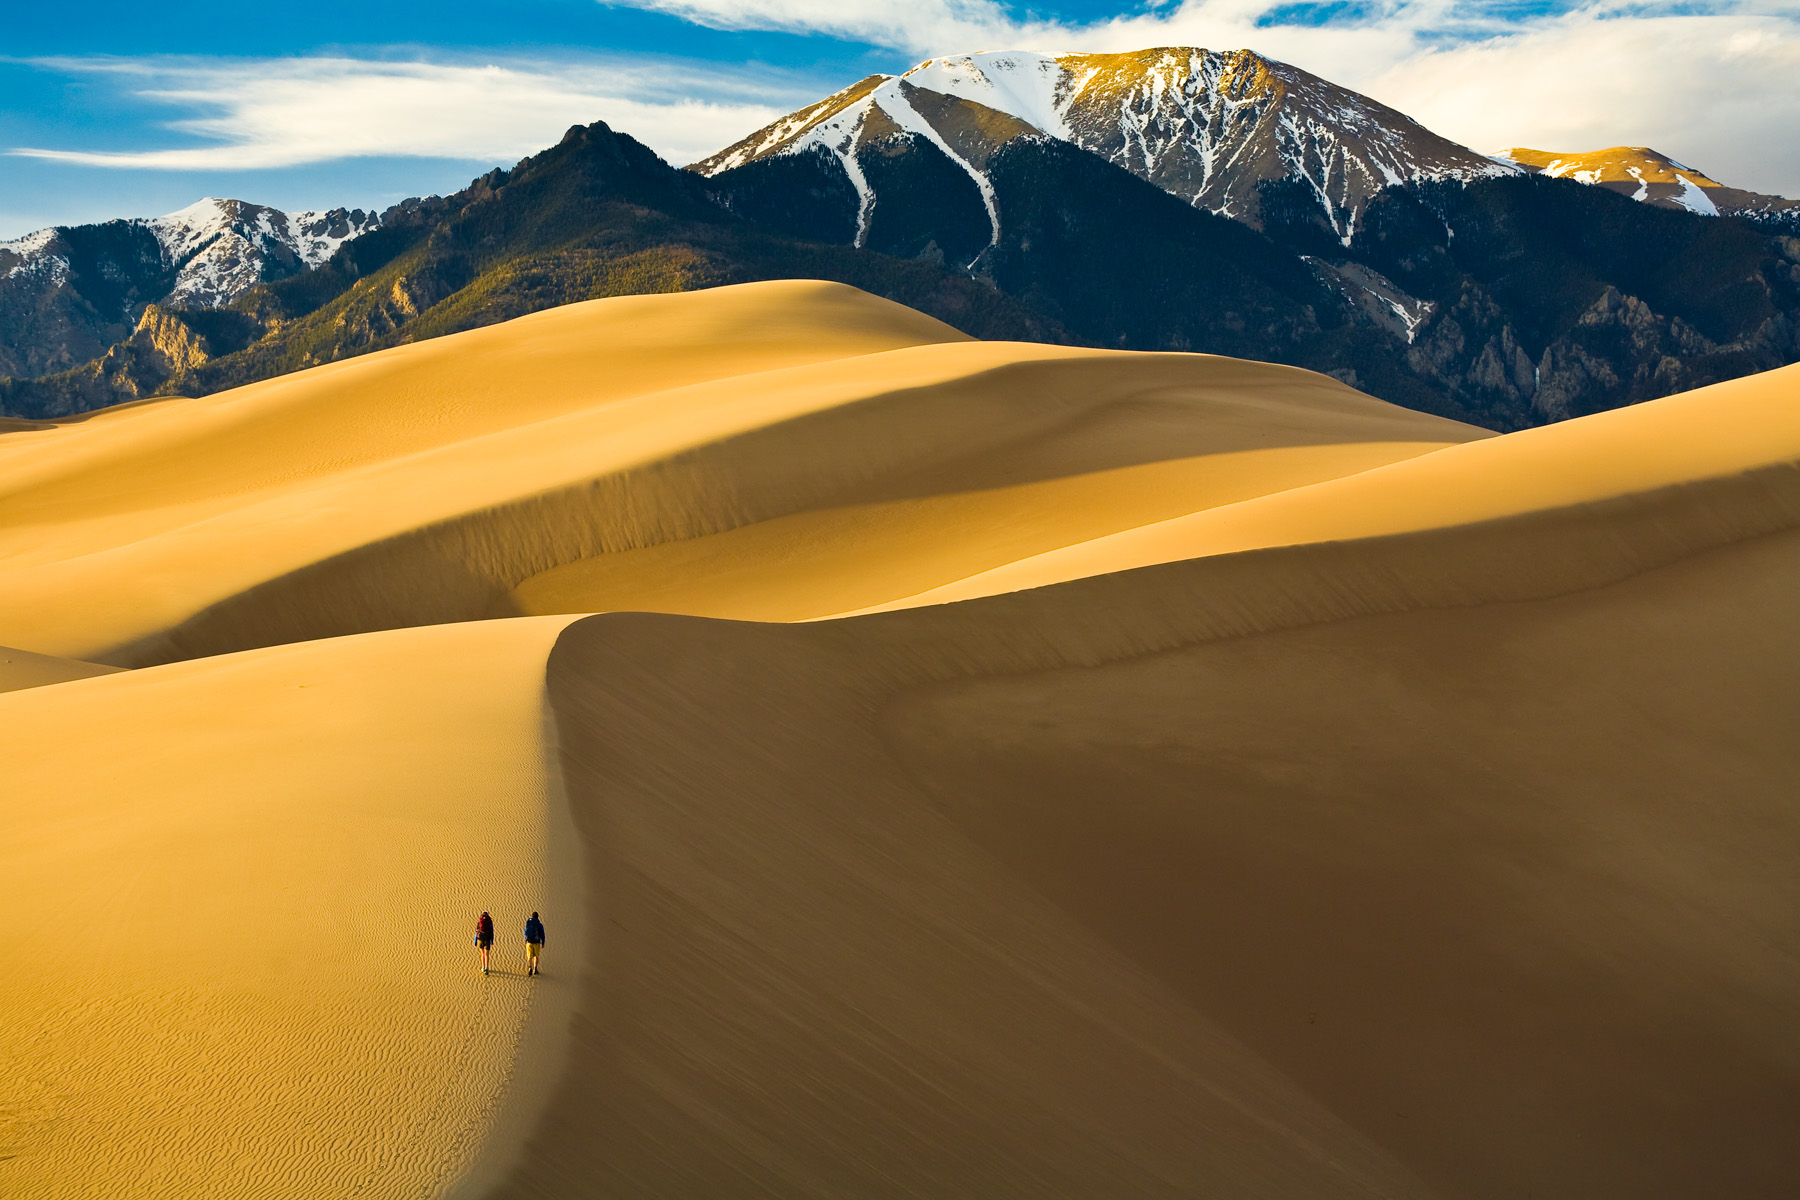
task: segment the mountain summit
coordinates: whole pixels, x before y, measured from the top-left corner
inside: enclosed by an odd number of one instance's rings
[[[900,76],[874,75],[766,127],[690,168],[710,177],[767,157],[825,151],[835,158],[861,198],[860,237],[876,201],[865,152],[894,135],[910,134],[931,144],[971,177],[984,198],[998,240],[998,219],[985,166],[1000,145],[1022,136],[1055,138],[1085,149],[1208,211],[1260,226],[1263,183],[1298,179],[1316,195],[1338,236],[1348,241],[1369,198],[1391,184],[1441,179],[1470,180],[1519,170],[1434,134],[1403,114],[1360,94],[1248,50],[1223,52],[1177,46],[1117,54],[1047,54],[1023,51],[990,52],[927,60]]]
[[[1591,152],[1569,153],[1514,147],[1495,158],[1518,165],[1529,172],[1571,178],[1583,183],[1604,187],[1657,206],[1683,209],[1705,215],[1741,216],[1767,224],[1800,217],[1800,201],[1729,187],[1649,147],[1620,146]]]

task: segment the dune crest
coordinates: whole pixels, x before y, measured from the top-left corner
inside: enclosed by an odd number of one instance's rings
[[[0,646],[0,692],[31,688],[83,678],[116,673],[120,668],[31,652]]]
[[[1800,533],[1790,528],[1595,587],[1581,583],[1523,602],[1496,585],[1491,558],[1530,563],[1500,530],[1455,556],[1428,537],[1386,538],[1386,611],[1344,619],[1329,598],[1256,637],[1232,627],[1247,587],[1327,577],[1344,548],[1323,544],[1140,570],[958,604],[789,627],[626,614],[588,618],[563,632],[549,668],[567,779],[592,872],[590,969],[578,1003],[591,1020],[530,1148],[534,1176],[622,1179],[626,1194],[738,1191],[912,1195],[947,1177],[980,1194],[1270,1192],[1289,1195],[1779,1195],[1800,1180],[1786,1128],[1795,1111],[1800,973],[1766,946],[1794,943],[1800,893],[1787,866],[1800,841],[1792,793]],[[501,1196],[538,1194],[522,1175]]]
[[[1066,539],[1053,519],[1023,538],[981,529],[1029,520],[1042,507],[1087,509],[1079,532],[1090,536],[1492,435],[1377,401],[1309,371],[1197,355],[1135,354],[968,340],[916,313],[833,284],[757,284],[678,296],[590,302],[197,400],[169,401],[0,444],[22,466],[0,503],[0,556],[18,585],[0,594],[0,634],[32,650],[133,666],[377,629],[546,611],[591,611],[633,591],[653,565],[620,557],[788,519],[756,554],[773,564],[806,545],[833,556],[878,524],[902,543],[932,525],[959,525],[968,552],[911,559],[882,584],[788,606],[805,617],[907,595]],[[1148,472],[1097,505],[1079,477],[1133,468]],[[1269,468],[1246,472],[1216,458],[1253,450],[1269,457]],[[536,577],[587,562],[548,587]],[[1052,501],[1059,479],[1073,492]]]

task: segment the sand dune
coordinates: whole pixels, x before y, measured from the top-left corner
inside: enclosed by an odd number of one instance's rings
[[[562,1195],[554,1181],[605,1178],[609,1194],[936,1194],[945,1182],[976,1194],[1599,1196],[1785,1195],[1799,1185],[1800,972],[1790,951],[1800,933],[1800,811],[1793,806],[1800,537],[1790,531],[1567,597],[1317,622],[1249,638],[1216,638],[1203,578],[1190,581],[1185,632],[1139,572],[949,607],[802,626],[703,624],[672,617],[602,616],[570,628],[559,644],[550,677],[594,893],[578,1048],[531,1148],[539,1171],[501,1195]],[[1481,587],[1462,562],[1436,569],[1423,542],[1414,563],[1443,586]],[[1134,650],[1148,624],[1172,635],[1156,653]]]
[[[29,688],[117,672],[120,668],[41,654],[0,646],[0,692]]]
[[[1687,489],[1674,506],[1685,514],[1703,506],[1695,492],[1737,491],[1742,477],[1757,475],[1763,503],[1725,502],[1731,513],[1713,533],[1719,543],[1785,526],[1793,521],[1793,502],[1766,504],[1776,493],[1793,496],[1800,449],[1800,364],[1651,402],[1499,438],[1465,443],[1354,474],[1201,510],[1024,558],[882,607],[940,603],[1158,563],[1278,546],[1356,539],[1505,520]]]
[[[946,327],[844,287],[770,283],[677,297],[592,302],[195,401],[146,406],[53,431],[8,435],[0,447],[21,463],[0,503],[0,561],[19,584],[0,595],[0,636],[34,651],[133,665],[376,629],[551,610],[585,612],[668,590],[663,557],[619,555],[679,543],[678,558],[705,536],[790,519],[751,536],[755,559],[777,567],[797,553],[830,558],[869,533],[897,546],[882,579],[852,580],[815,600],[788,600],[786,611],[805,617],[910,595],[1026,553],[1417,454],[1485,432],[1380,403],[1307,371],[1191,355],[1142,355],[950,340]],[[665,371],[680,322],[670,317],[643,334],[638,311],[651,303],[693,314],[696,339],[725,326],[742,342],[675,357],[705,364]],[[1036,515],[1048,504],[1081,514],[1067,532]],[[803,362],[796,327],[821,327],[815,361]],[[636,392],[589,384],[602,362]],[[954,546],[917,549],[944,525],[960,527]],[[696,569],[698,595],[676,607],[717,610]],[[728,572],[744,557],[733,542],[722,555],[700,548]],[[732,608],[728,615],[764,615],[760,596]]]
[[[0,893],[23,969],[0,1020],[0,1193],[27,1195],[1139,1195],[1651,1198],[1800,1195],[1800,806],[1800,608],[1800,368],[1504,438],[1379,403],[1310,373],[1225,359],[973,343],[908,312],[826,285],[763,285],[676,297],[596,302],[231,393],[0,434],[0,638],[29,688],[1,694]],[[553,972],[537,982],[474,975],[464,925],[485,904],[510,935],[528,907],[551,918]]]
[[[533,1080],[515,1080],[517,1060],[555,1057],[573,984],[566,974],[523,979],[518,928],[532,907],[561,913],[563,966],[572,967],[579,944],[576,867],[552,854],[567,817],[544,736],[543,661],[563,622],[555,618],[419,629],[260,651],[1,694],[0,909],[8,914],[10,975],[0,1027],[0,1193],[10,1197],[421,1195],[505,1162],[504,1148],[487,1143],[506,1099],[531,1110]],[[480,977],[466,931],[483,906],[501,919],[500,976]]]

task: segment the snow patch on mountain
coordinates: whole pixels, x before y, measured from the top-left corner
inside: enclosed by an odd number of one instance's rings
[[[1515,163],[1527,171],[1576,180],[1584,184],[1608,188],[1639,201],[1667,208],[1676,208],[1707,216],[1731,215],[1782,219],[1800,216],[1800,203],[1781,197],[1750,192],[1724,185],[1698,170],[1645,146],[1619,146],[1582,153],[1552,152],[1516,147],[1495,158]]]
[[[58,231],[54,228],[45,228],[9,241],[0,241],[0,253],[17,255],[22,258],[40,253],[55,239]]]
[[[970,176],[975,183],[982,198],[991,226],[990,246],[999,240],[1000,230],[997,202],[991,181],[951,145],[923,115],[918,112],[906,98],[902,80],[892,80],[871,94],[871,102],[879,107],[899,127],[928,141]]]
[[[359,210],[291,213],[242,201],[207,197],[175,213],[141,221],[156,236],[168,263],[181,265],[167,302],[192,307],[218,307],[259,282],[321,265],[344,242],[379,225],[379,215]]]
[[[913,85],[978,103],[1021,120],[1045,134],[1065,141],[1074,140],[1065,118],[1067,104],[1078,87],[1061,61],[1054,55],[1025,51],[1005,51],[928,60],[906,72],[904,77]]]
[[[345,243],[380,226],[380,216],[372,211],[335,209],[331,210],[312,210],[287,214],[289,227],[298,254],[309,268],[322,265]]]
[[[1714,216],[1719,215],[1719,210],[1712,200],[1700,186],[1696,184],[1684,174],[1677,173],[1677,179],[1682,188],[1681,192],[1670,197],[1673,202],[1701,215]]]
[[[71,265],[66,256],[49,252],[57,240],[58,230],[51,228],[32,232],[16,239],[0,242],[0,280],[20,277],[22,281],[35,278],[35,282],[47,288],[54,288],[66,281]]]

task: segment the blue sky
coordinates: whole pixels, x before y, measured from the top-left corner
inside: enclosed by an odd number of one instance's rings
[[[45,225],[170,212],[210,193],[294,208],[382,207],[408,195],[455,190],[481,171],[551,144],[569,124],[604,118],[681,163],[706,154],[772,118],[873,71],[897,71],[926,56],[983,49],[1116,50],[1163,44],[1251,47],[1376,96],[1443,134],[1488,152],[1516,144],[1564,151],[1647,143],[1734,185],[1800,196],[1800,0],[1740,4],[1548,3],[1490,0],[1160,0],[1128,7],[1076,0],[1038,7],[969,0],[521,0],[249,6],[169,0],[154,4],[13,5],[0,58],[0,239]]]

